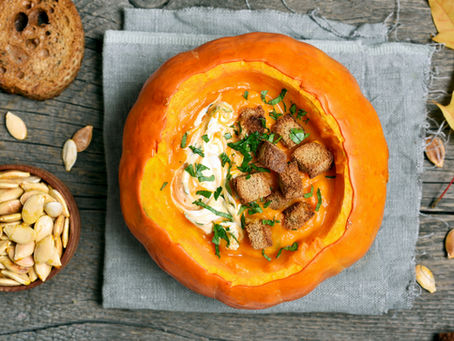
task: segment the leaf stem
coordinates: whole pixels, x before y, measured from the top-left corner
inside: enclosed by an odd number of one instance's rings
[[[454,177],[453,177],[450,182],[438,198],[433,201],[431,205],[431,208],[435,208],[440,201],[449,189],[454,182]]]

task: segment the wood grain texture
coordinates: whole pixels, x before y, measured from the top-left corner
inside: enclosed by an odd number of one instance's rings
[[[69,186],[79,206],[82,224],[81,238],[78,250],[66,268],[51,281],[27,292],[15,293],[0,293],[0,340],[63,340],[74,339],[181,340],[185,339],[208,340],[234,340],[253,339],[274,340],[432,340],[435,333],[454,329],[454,262],[446,258],[443,248],[443,240],[450,226],[454,226],[454,190],[450,192],[435,210],[428,207],[454,174],[454,141],[448,144],[446,166],[442,169],[434,169],[428,161],[424,163],[422,212],[431,216],[421,216],[420,237],[417,244],[417,261],[431,268],[437,280],[438,291],[432,295],[424,292],[416,299],[413,309],[406,311],[393,311],[381,316],[361,316],[342,314],[278,314],[263,315],[179,313],[162,311],[105,310],[101,305],[102,271],[103,263],[106,181],[102,132],[103,115],[101,69],[102,35],[106,29],[120,29],[122,24],[121,8],[131,6],[127,0],[76,0],[86,32],[86,50],[82,68],[75,82],[56,99],[38,102],[0,92],[0,113],[11,111],[21,116],[29,127],[29,136],[25,142],[18,142],[8,135],[4,124],[0,125],[0,163],[22,162],[44,168],[55,174]],[[393,0],[295,0],[287,0],[287,4],[297,12],[304,13],[315,8],[324,16],[354,24],[383,21],[397,6]],[[390,40],[430,43],[431,35],[436,33],[426,0],[401,0],[399,25],[390,36]],[[438,73],[432,82],[430,98],[446,104],[453,89],[454,50],[442,49],[434,55],[433,64]],[[70,173],[65,172],[60,156],[62,143],[78,129],[92,123],[94,130],[92,145],[84,152],[79,154],[77,163]],[[173,10],[195,5],[245,9],[247,2],[240,0],[170,0],[165,7]],[[272,9],[288,11],[280,0],[248,0],[252,9]],[[434,105],[428,104],[428,111],[437,122],[441,122],[441,115]]]

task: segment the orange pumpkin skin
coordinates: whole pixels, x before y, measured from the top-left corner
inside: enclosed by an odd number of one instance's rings
[[[362,94],[355,80],[346,68],[316,48],[283,35],[264,33],[251,33],[239,36],[223,38],[210,42],[191,51],[179,54],[165,63],[147,81],[128,117],[124,129],[122,158],[120,163],[119,176],[122,209],[125,220],[131,232],[144,246],[150,255],[161,268],[187,287],[200,294],[217,299],[232,307],[248,309],[261,309],[299,298],[309,293],[322,281],[337,274],[361,258],[370,248],[382,221],[386,194],[388,151],[379,120],[372,106]],[[252,62],[263,62],[291,78],[299,81],[301,87],[316,98],[325,112],[335,119],[344,138],[343,147],[347,156],[350,181],[353,191],[352,207],[344,233],[337,241],[321,250],[302,270],[288,277],[270,281],[258,286],[234,285],[217,275],[210,273],[193,259],[179,244],[172,242],[166,229],[148,218],[142,206],[140,189],[146,162],[156,154],[166,122],[166,108],[171,98],[178,90],[180,84],[194,75],[206,72],[218,65],[237,61]]]

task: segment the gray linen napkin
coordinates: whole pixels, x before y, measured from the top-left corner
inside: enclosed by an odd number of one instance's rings
[[[312,38],[312,33],[319,39],[325,38],[331,41],[314,40],[308,41],[345,65],[357,79],[365,96],[372,102],[382,122],[390,152],[388,195],[383,224],[373,245],[365,257],[337,276],[327,280],[306,297],[257,312],[262,313],[285,312],[343,312],[357,314],[380,314],[392,309],[410,308],[414,297],[414,252],[419,223],[418,215],[421,195],[422,145],[421,126],[425,118],[425,108],[432,47],[405,43],[376,43],[384,40],[384,24],[368,25],[358,28],[320,18],[266,11],[257,12],[196,9],[179,11],[145,10],[126,10],[125,27],[131,30],[165,31],[157,32],[107,31],[105,35],[104,45],[103,76],[105,114],[104,121],[104,135],[108,176],[103,306],[109,308],[148,309],[201,312],[252,312],[232,309],[215,300],[198,295],[182,286],[157,267],[140,244],[129,232],[123,221],[119,205],[118,180],[118,165],[121,154],[121,140],[123,123],[144,82],[152,72],[171,56],[199,45],[221,34],[228,35],[260,30],[284,32],[298,38]],[[335,41],[343,37],[362,39],[353,41]],[[323,34],[321,27],[331,28]]]

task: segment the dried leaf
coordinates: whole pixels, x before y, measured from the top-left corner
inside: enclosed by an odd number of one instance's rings
[[[73,136],[72,138],[75,143],[77,147],[77,152],[81,152],[88,148],[91,142],[92,138],[92,135],[93,127],[94,126],[88,125],[83,128],[79,129]]]
[[[430,161],[437,167],[442,168],[444,163],[445,155],[445,149],[443,141],[438,137],[431,136],[428,140],[427,143],[425,150],[426,155],[429,160]]]
[[[20,140],[24,140],[27,136],[27,129],[25,124],[21,118],[16,115],[12,114],[11,112],[7,112],[5,116],[5,118],[6,126],[8,131],[15,139]]]
[[[444,117],[448,124],[449,124],[450,128],[454,130],[454,96],[452,96],[449,105],[445,106],[438,103],[435,103],[440,109],[442,112]]]
[[[454,2],[451,0],[429,0],[429,4],[431,9],[433,20],[438,31],[438,33],[433,39],[434,41],[445,44],[448,48],[454,49]]]

